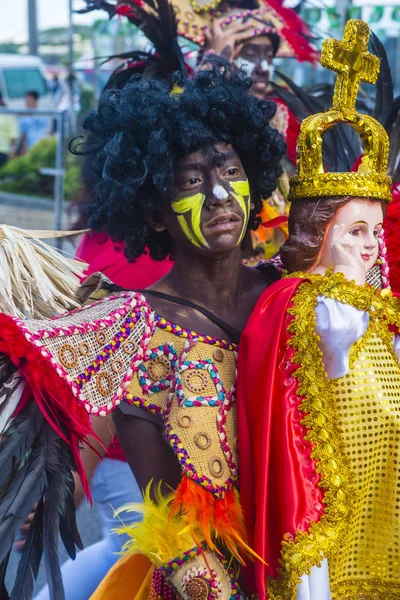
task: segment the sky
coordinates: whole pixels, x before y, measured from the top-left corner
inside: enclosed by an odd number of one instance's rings
[[[27,12],[28,0],[0,0],[0,41],[11,41],[22,42],[27,40]],[[68,0],[37,0],[39,29],[44,29],[55,26],[66,26],[68,22]],[[88,15],[74,15],[74,22],[83,24],[92,23],[95,18],[95,12]],[[74,8],[82,7],[83,3],[79,0],[74,0]],[[99,13],[96,14],[98,19]]]

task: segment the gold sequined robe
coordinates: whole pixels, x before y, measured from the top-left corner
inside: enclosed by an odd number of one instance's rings
[[[238,417],[241,476],[241,498],[255,551],[265,559],[268,567],[259,562],[248,573],[249,585],[254,584],[259,596],[279,600],[296,600],[301,578],[308,574],[312,577],[314,567],[328,561],[330,594],[333,600],[388,600],[400,597],[400,501],[400,480],[397,463],[400,446],[400,370],[393,340],[400,325],[400,303],[387,290],[380,292],[368,286],[356,286],[340,274],[330,275],[287,279],[276,283],[263,294],[246,328],[241,342],[238,370]],[[367,315],[367,326],[362,336],[352,343],[348,359],[348,370],[340,377],[331,379],[327,373],[316,327],[316,307],[321,296],[352,307]],[[244,466],[252,464],[251,475],[244,471]]]

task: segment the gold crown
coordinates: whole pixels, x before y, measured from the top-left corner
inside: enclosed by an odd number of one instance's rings
[[[368,52],[368,43],[370,32],[368,25],[362,21],[353,19],[347,22],[342,41],[327,39],[322,46],[321,65],[337,73],[332,108],[325,112],[312,115],[302,122],[297,149],[297,158],[298,174],[290,180],[289,200],[300,198],[339,196],[367,197],[391,201],[391,179],[386,175],[389,150],[389,141],[387,133],[377,120],[367,115],[356,112],[356,102],[360,81],[376,83],[380,69],[380,61],[377,57]],[[327,130],[340,123],[350,124],[359,135],[363,144],[364,152],[358,171],[342,173],[336,172],[324,172],[322,157],[322,137]]]

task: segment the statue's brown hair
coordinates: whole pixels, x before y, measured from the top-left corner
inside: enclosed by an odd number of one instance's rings
[[[326,230],[330,221],[339,209],[354,198],[348,196],[341,197],[296,199],[291,205],[289,216],[289,237],[281,248],[280,253],[284,268],[289,272],[301,271],[305,272],[312,268],[321,250]],[[375,200],[381,203],[385,215],[387,203],[380,200]],[[376,201],[373,199],[366,199],[370,201]]]

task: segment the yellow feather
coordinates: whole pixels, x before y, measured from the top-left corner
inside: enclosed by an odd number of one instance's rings
[[[194,530],[188,524],[187,518],[183,515],[171,516],[171,504],[173,497],[173,493],[164,497],[159,486],[155,493],[155,501],[151,500],[150,493],[152,482],[146,487],[142,504],[134,503],[125,505],[114,512],[114,517],[119,517],[122,512],[139,512],[143,514],[143,522],[137,522],[127,525],[123,524],[114,530],[115,533],[128,535],[131,539],[126,542],[122,549],[121,554],[142,554],[148,557],[156,567],[161,567],[203,541],[203,537],[199,529]]]

